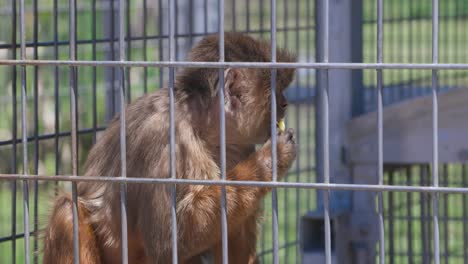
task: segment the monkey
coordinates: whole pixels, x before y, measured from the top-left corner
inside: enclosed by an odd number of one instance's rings
[[[220,157],[220,89],[224,90],[226,165],[226,179],[232,181],[272,181],[271,104],[271,69],[233,68],[224,69],[224,87],[219,87],[219,68],[184,68],[176,75],[174,84],[175,162],[176,179],[221,180]],[[169,88],[162,88],[145,95],[128,104],[125,109],[127,177],[156,178],[170,178]],[[129,183],[126,187],[128,242],[128,263],[172,263],[171,222],[171,184],[155,184]],[[177,243],[177,256],[179,264],[204,263],[207,258],[216,263],[222,263],[221,199],[222,187],[218,185],[188,185],[178,184],[176,189]],[[80,263],[118,263],[122,261],[121,250],[121,232],[120,183],[77,182]],[[228,257],[230,263],[258,263],[255,250],[259,223],[261,215],[261,200],[272,188],[226,185],[226,201],[228,236]],[[44,234],[44,263],[73,263],[72,200],[70,194],[62,193],[55,201]],[[118,113],[89,152],[85,165],[84,176],[117,176],[121,174],[119,137],[120,123]],[[225,32],[225,62],[271,62],[270,42],[259,40],[245,34]],[[295,160],[297,149],[294,129],[290,128],[277,133],[277,177],[282,179]],[[215,34],[202,38],[189,53],[188,61],[219,61],[219,36]],[[293,80],[295,71],[291,68],[279,68],[276,77],[277,119],[284,119],[288,103],[283,93]],[[276,61],[281,62],[295,62],[296,56],[285,50],[278,49]]]

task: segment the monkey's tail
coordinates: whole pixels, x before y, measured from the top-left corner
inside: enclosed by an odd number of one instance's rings
[[[72,264],[74,260],[73,224],[73,216],[72,209],[73,204],[70,195],[66,194],[60,194],[53,204],[52,214],[49,219],[48,224],[44,232],[44,251],[43,264],[61,263],[66,264]],[[101,264],[101,257],[99,254],[97,239],[94,229],[89,220],[90,213],[81,201],[78,201],[77,208],[78,206],[79,245],[80,263],[95,264]]]

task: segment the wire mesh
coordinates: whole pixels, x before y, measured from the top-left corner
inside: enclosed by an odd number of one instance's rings
[[[468,76],[468,54],[464,46],[468,35],[464,29],[468,19],[468,4],[461,0],[441,2],[385,0],[381,1],[363,0],[362,43],[363,58],[361,62],[328,62],[329,26],[329,1],[321,1],[326,34],[323,39],[316,39],[313,15],[316,10],[314,1],[297,0],[293,1],[216,1],[212,0],[182,1],[153,1],[95,0],[88,2],[71,0],[67,3],[54,0],[39,5],[37,0],[0,2],[0,69],[0,81],[8,93],[0,97],[2,116],[0,123],[0,203],[4,204],[6,220],[0,222],[0,263],[39,262],[39,255],[30,253],[41,248],[38,232],[45,226],[40,220],[46,209],[48,195],[57,193],[57,187],[72,186],[74,206],[75,263],[79,263],[76,181],[101,181],[119,183],[121,187],[122,256],[125,263],[128,255],[125,185],[135,183],[156,184],[171,183],[172,263],[177,263],[176,185],[196,184],[228,186],[273,187],[273,193],[264,201],[265,219],[257,245],[258,256],[262,263],[301,263],[299,240],[300,215],[317,207],[315,194],[318,189],[324,192],[326,263],[332,263],[332,231],[329,194],[331,190],[348,190],[378,193],[381,244],[377,252],[380,263],[451,263],[468,259],[464,246],[468,240],[468,229],[466,225],[466,165],[438,164],[438,93],[466,87]],[[222,181],[201,181],[177,180],[175,176],[175,140],[171,136],[171,179],[126,178],[125,154],[126,134],[124,108],[127,102],[167,85],[173,90],[175,71],[183,67],[218,67],[221,81],[226,67],[272,68],[272,79],[277,68],[298,68],[298,74],[286,96],[292,103],[286,120],[298,133],[299,153],[295,165],[283,182],[269,182],[226,182],[224,168]],[[358,114],[376,110],[380,113],[376,126],[379,131],[378,185],[330,183],[328,152],[330,146],[327,112],[334,107],[328,104],[328,73],[332,70],[363,71],[362,95],[352,102]],[[382,115],[384,106],[423,95],[433,95],[433,164],[393,167],[383,163],[383,146]],[[242,32],[272,40],[272,62],[264,63],[224,62],[222,49],[219,62],[185,62],[186,50],[203,36],[224,30]],[[89,150],[116,111],[120,116],[121,173],[120,177],[77,177]],[[292,50],[299,55],[299,63],[276,63],[274,43]],[[323,123],[317,123],[314,117],[315,76],[324,79],[326,89],[317,93],[325,103],[320,105]],[[317,183],[314,150],[319,143],[323,151],[324,183]],[[228,263],[228,246],[226,201],[224,197],[223,207],[223,263]],[[316,42],[323,43],[325,58],[317,63],[314,57]],[[174,96],[171,92],[171,135],[174,135]],[[317,143],[312,139],[319,128],[325,140]],[[17,180],[22,180],[23,190],[17,189]],[[17,200],[23,204],[23,210],[17,210]],[[272,131],[276,116],[272,112]],[[458,203],[463,209],[461,213],[456,210]]]

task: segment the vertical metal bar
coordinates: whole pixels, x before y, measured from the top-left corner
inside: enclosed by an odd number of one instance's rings
[[[383,184],[383,116],[383,73],[380,68],[377,72],[377,119],[378,141],[378,184],[381,185]],[[378,197],[379,239],[379,263],[381,264],[385,263],[385,230],[383,213],[384,209],[383,202],[383,196],[382,192],[378,192]],[[382,64],[383,60],[383,0],[378,0],[377,5],[377,62]]]
[[[110,50],[111,60],[114,61],[115,59],[115,28],[115,12],[114,1],[116,0],[109,0],[110,2],[110,15],[111,13],[110,20],[110,26],[111,24],[110,33]],[[112,118],[115,114],[116,109],[115,96],[115,68],[111,66],[110,72],[111,70],[111,86],[110,84],[111,90],[111,116]]]
[[[389,192],[388,195],[388,220],[389,242],[389,252],[388,250],[389,256],[389,262],[390,264],[394,264],[395,251],[394,249],[395,241],[394,242],[395,235],[394,230],[395,223],[394,212],[395,208],[394,203],[395,199],[394,198],[394,192]],[[394,179],[395,175],[393,170],[392,169],[389,173],[388,177],[388,182],[389,186],[394,184]],[[380,257],[382,255],[381,250],[383,249],[379,249],[379,253]],[[385,255],[385,250],[383,253],[384,257]],[[384,262],[379,262],[382,263],[386,263]],[[383,211],[382,214],[383,216]]]
[[[322,101],[321,107],[322,119],[322,130],[323,140],[322,144],[323,168],[323,173],[324,183],[329,184],[330,182],[329,140],[329,86],[328,88],[329,81],[328,70],[324,70],[323,74]],[[331,264],[331,231],[329,209],[330,190],[326,190],[324,193],[324,213],[325,235],[325,260],[326,264]],[[322,5],[323,11],[324,26],[323,29],[323,62],[328,63],[329,61],[329,0],[324,0]]]
[[[96,67],[92,67],[92,106],[93,116],[92,121],[93,135],[93,143],[95,143],[97,138],[97,82],[97,71]],[[96,40],[97,36],[97,30],[96,26],[97,22],[96,5],[97,0],[92,0],[92,19],[91,23],[92,41],[92,60],[95,61],[97,60],[96,46],[97,42]]]
[[[407,192],[406,197],[407,205],[406,210],[407,208],[407,225],[408,233],[407,231],[408,237],[408,264],[412,264],[414,263],[413,244],[413,229],[412,225],[413,219],[413,212],[412,205],[413,207],[412,198],[413,194],[411,192]],[[413,168],[409,167],[406,170],[406,184],[409,186],[413,185],[412,184],[412,169]]]
[[[427,228],[426,228],[428,220],[427,221],[426,198],[426,194],[424,193],[419,193],[420,199],[420,221],[421,245],[420,245],[422,249],[422,259],[423,263],[429,263],[429,250],[428,243],[429,239],[427,233]],[[426,167],[421,165],[419,169],[420,171],[420,186],[425,186],[426,184]]]
[[[263,36],[264,24],[264,0],[259,0],[259,21],[260,31],[260,35]]]
[[[428,195],[429,199],[427,199],[426,207],[427,217],[426,215],[427,223],[426,228],[427,236],[429,239],[427,241],[427,249],[429,262],[432,263],[433,256],[433,252],[431,255],[432,250],[434,249],[433,246],[433,229],[431,225],[432,221],[431,212],[432,214],[432,196]],[[427,173],[426,171],[427,179],[428,183],[427,186],[431,186],[431,177],[430,166],[427,166]]]
[[[271,138],[272,160],[272,181],[277,181],[277,148],[276,125],[277,121],[276,94],[276,81],[277,69],[271,69]],[[273,212],[272,216],[273,252],[273,264],[279,264],[279,252],[278,219],[278,212],[277,189],[272,187],[272,208]],[[276,63],[276,0],[271,0],[271,13],[270,20],[271,26],[270,30],[271,52],[271,62]]]
[[[246,30],[249,34],[251,26],[250,23],[251,25],[250,16],[250,2],[251,2],[250,0],[246,0],[245,2],[246,10]]]
[[[158,12],[159,12],[158,16],[159,20],[158,27],[159,38],[158,49],[159,57],[160,61],[164,60],[163,49],[163,34],[164,36],[163,27],[163,7],[162,0],[158,0]],[[164,79],[164,67],[159,67],[159,87],[160,89],[163,85]],[[169,45],[170,47],[170,42]]]
[[[38,138],[39,134],[39,124],[38,93],[38,66],[34,66],[33,81],[33,101],[34,115],[33,120],[34,132],[34,161],[33,174],[38,175],[39,155],[39,142]],[[38,181],[34,181],[34,185],[33,186],[34,190],[33,195],[34,195],[33,200],[34,204],[33,208],[33,231],[34,235],[33,242],[33,248],[34,252],[38,252],[38,233],[37,235],[38,227]],[[33,53],[33,57],[36,61],[38,58],[38,24],[39,26],[38,17],[38,0],[34,0],[33,5],[33,42],[34,48]],[[38,254],[33,254],[33,263],[37,264],[38,260]]]
[[[224,89],[224,70],[221,68],[219,68],[219,94],[220,128],[220,165],[221,179],[226,181],[226,149],[225,126],[225,111],[224,107],[225,105],[224,98],[225,100]],[[228,264],[228,236],[226,200],[226,187],[222,185],[221,189],[222,193],[221,200],[221,221],[222,243],[222,264]],[[224,21],[225,17],[224,10],[225,5],[224,0],[220,0],[218,13],[219,19],[219,62],[225,62],[224,32]],[[235,17],[235,8],[234,6],[233,17]]]
[[[393,225],[393,230],[402,230],[403,228],[401,218],[401,206],[404,205],[402,201],[401,192],[393,192],[393,204],[394,206],[393,219],[391,222],[389,221],[388,225]],[[401,248],[401,243],[396,243],[395,241],[389,241],[389,243],[394,248],[392,253],[389,252],[389,257],[390,261],[386,261],[391,264],[398,263],[399,256],[395,256],[397,252],[404,252]],[[396,169],[392,168],[392,177],[394,178],[393,183],[397,185],[401,185],[401,171]],[[394,234],[391,236],[395,239],[399,236]],[[390,240],[390,230],[389,233],[389,240]]]
[[[410,20],[409,23],[408,28],[409,26],[408,32],[409,36],[408,47],[407,46],[408,52],[408,60],[410,63],[414,63],[413,48],[413,33],[414,35],[413,28],[413,24],[414,20]],[[414,96],[414,82],[410,82],[409,86],[409,90],[407,94],[409,94],[409,98]],[[409,4],[409,9],[413,11],[414,2],[416,1],[410,1]],[[414,71],[409,71],[409,79],[412,80],[414,79],[413,74]]]
[[[169,77],[170,87],[169,92],[170,98],[170,169],[171,179],[176,179],[175,162],[175,136],[174,93],[174,79],[175,69],[172,67],[170,67],[169,72]],[[177,237],[178,239],[177,230],[176,207],[176,186],[174,183],[171,187],[171,205],[172,239],[172,263],[177,264],[178,262]],[[175,10],[176,7],[175,2],[177,0],[169,0],[169,60],[174,62],[175,56],[175,46],[174,35],[176,23],[176,19]]]
[[[125,105],[126,107],[125,92],[125,67],[120,67],[119,79],[120,93],[120,151],[121,173],[121,178],[126,178],[126,122]],[[128,264],[128,247],[127,218],[126,195],[126,183],[122,182],[120,185],[120,193],[121,223],[122,249],[122,264]],[[119,22],[119,61],[125,61],[125,29],[124,25],[125,15],[125,4],[124,0],[119,0],[119,14],[118,18]],[[128,21],[131,18],[127,17]],[[130,44],[130,39],[128,43]]]
[[[127,38],[127,60],[130,61],[132,60],[132,48],[131,44],[132,44],[131,23],[130,1],[131,0],[126,0],[127,4],[126,9],[127,18],[126,22]],[[124,87],[126,91],[126,97],[129,103],[130,101],[131,103],[131,67],[122,70],[122,74],[125,74],[125,70],[127,76],[126,83],[126,87],[122,86],[120,87]],[[123,28],[120,28],[121,31],[123,31]],[[122,20],[126,20],[123,17]],[[123,6],[122,4],[121,7]]]
[[[173,0],[175,1],[174,10],[175,14],[174,32],[175,40],[174,38],[175,44],[175,59],[178,60],[179,56],[179,34],[178,36],[179,30],[179,11],[178,0]]]
[[[466,194],[463,194],[462,202],[463,206],[463,244],[464,246],[468,245],[468,220],[467,222],[468,216],[468,212],[467,208],[468,204],[468,198]],[[462,187],[468,187],[467,175],[467,165],[463,164],[461,169],[462,181]],[[464,263],[468,263],[468,251],[463,249],[463,253]]]
[[[310,61],[312,45],[311,38],[311,31],[312,27],[310,21],[312,20],[311,15],[311,1],[306,1],[306,26],[307,30],[306,37],[306,57],[308,62]],[[311,151],[312,147],[311,139],[313,135],[311,133],[312,114],[311,111],[312,106],[308,104],[307,109],[307,123],[306,121],[307,127],[307,137],[306,135],[307,141],[306,145],[307,147],[307,168],[312,168],[312,155]],[[307,69],[307,94],[309,99],[312,93],[311,80],[311,71]],[[307,189],[307,197],[306,202],[307,206],[307,210],[311,210],[311,195],[312,191]],[[307,181],[312,182],[312,170],[308,169],[307,172]]]
[[[449,258],[449,240],[448,236],[449,228],[448,224],[449,222],[449,211],[448,194],[444,193],[446,194],[443,194],[443,215],[444,237],[444,259],[446,264],[448,264]],[[442,167],[443,172],[442,173],[444,183],[444,187],[449,187],[448,180],[448,165],[444,164]]]
[[[195,10],[194,9],[194,5],[193,1],[189,1],[188,6],[188,10],[185,12],[188,12],[189,34],[189,45],[192,46],[194,42],[194,22],[195,24],[194,18],[194,14]]]
[[[55,175],[59,175],[60,163],[59,143],[60,137],[59,138],[60,126],[59,122],[60,118],[59,112],[60,114],[59,93],[59,67],[54,67],[54,108],[55,106],[54,113],[55,118],[54,131],[54,141],[55,163]],[[54,60],[58,60],[59,56],[58,39],[58,0],[54,0],[53,4],[54,30]],[[55,196],[59,195],[58,194],[58,186],[59,182],[57,181],[55,184]]]
[[[232,24],[232,31],[236,32],[236,23],[237,25],[236,16],[236,1],[234,0],[235,1],[231,1],[231,10],[230,14],[231,12]]]
[[[437,96],[438,84],[438,74],[437,70],[432,70],[432,117],[433,121],[432,126],[433,138],[433,142],[432,178],[434,187],[439,187],[439,179],[438,172],[439,168],[438,164],[439,160],[438,153],[438,100]],[[438,0],[432,0],[432,63],[437,64],[438,62],[438,30],[439,22],[438,18],[439,14],[439,6]],[[433,229],[434,251],[434,264],[439,264],[440,262],[439,234],[438,213],[438,193],[432,193],[433,215]]]
[[[259,24],[260,36],[263,36],[264,24],[264,20],[263,22],[264,16],[264,0],[259,0]],[[261,251],[264,252],[265,252],[266,248],[266,221],[263,221],[262,224],[262,230],[261,247]],[[267,254],[262,254],[261,264],[265,262],[265,255]],[[265,201],[262,201],[262,205],[264,208],[265,204]]]
[[[143,16],[142,14],[143,22],[143,60],[147,62],[147,15],[148,17],[147,10],[147,0],[143,0]],[[148,68],[144,66],[143,72],[144,71],[143,79],[144,85],[143,87],[145,95],[147,93],[148,85]],[[158,16],[161,17],[161,13],[159,13]]]
[[[208,0],[204,0],[203,5],[203,11],[204,27],[204,33],[207,33],[208,31]]]
[[[28,175],[27,139],[27,103],[26,70],[26,66],[21,66],[21,85],[22,87],[21,94],[22,131],[23,165],[23,174]],[[23,180],[23,213],[24,235],[24,249],[25,263],[28,264],[30,263],[30,244],[29,211],[29,191],[28,184],[27,180]],[[25,17],[24,0],[20,0],[20,22],[21,56],[22,60],[26,59],[26,40]]]
[[[17,173],[17,125],[17,82],[17,69],[15,65],[12,68],[12,173]],[[14,179],[12,182],[12,198],[11,217],[12,215],[11,224],[11,238],[12,236],[11,244],[12,264],[16,264],[16,230],[17,226],[16,219],[16,213],[17,183]],[[12,54],[12,59],[15,60],[17,59],[17,48],[16,50],[17,42],[17,15],[16,0],[12,0],[12,22],[11,20],[12,28],[11,32]]]
[[[297,52],[301,51],[299,44],[300,43],[299,32],[299,16],[300,16],[299,12],[300,8],[299,4],[300,0],[296,0],[295,7],[295,27],[296,35],[295,40],[296,44],[295,48]],[[296,107],[296,114],[295,112],[296,120],[296,126],[297,131],[296,138],[296,142],[300,145],[302,145],[301,138],[302,140],[301,133],[301,126],[300,103]],[[300,211],[301,205],[300,198],[299,193],[300,195],[301,190],[297,189],[295,190],[296,194],[295,200],[296,206],[296,229],[294,230],[299,230],[301,216],[300,218]],[[296,183],[301,181],[300,177],[301,173],[301,160],[298,158],[302,155],[298,155],[296,161]],[[296,78],[296,97],[298,98],[300,97],[299,93],[300,81],[299,74]],[[300,251],[300,247],[296,246],[296,250],[294,252],[296,264],[299,262]],[[286,257],[286,263],[289,261]],[[289,241],[287,240],[284,242],[289,243]]]
[[[282,190],[284,197],[284,212],[283,210],[284,218],[283,229],[285,241],[283,242],[286,246],[288,243],[288,221],[289,214],[288,201],[288,196],[289,190],[286,188]],[[288,2],[284,0],[283,5],[283,27],[286,28],[288,27]],[[284,42],[283,47],[288,50],[288,43],[289,31],[287,30],[283,32]],[[289,256],[288,247],[287,247],[285,248],[284,249],[284,263],[288,263],[287,262]],[[300,170],[299,169],[299,165],[298,158],[300,156],[299,154],[297,158],[296,156],[296,171]],[[286,175],[285,180],[288,181],[289,179],[288,175]],[[295,136],[297,141],[297,137],[299,133]],[[299,131],[298,127],[297,129],[296,127],[297,131]],[[297,199],[296,201],[296,206],[297,204]],[[288,123],[285,124],[288,125]],[[296,117],[297,119],[297,114]],[[298,124],[297,122],[296,125]]]
[[[77,68],[72,66],[70,68],[70,104],[71,134],[72,167],[72,175],[76,176],[78,171],[77,148],[77,79]],[[76,183],[72,183],[72,202],[73,224],[73,231],[74,263],[76,264],[80,263],[79,252],[78,208],[77,189]],[[69,54],[70,60],[76,60],[76,4],[75,0],[69,0]]]

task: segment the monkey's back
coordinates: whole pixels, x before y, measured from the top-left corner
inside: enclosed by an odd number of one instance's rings
[[[170,178],[170,165],[169,102],[168,89],[162,89],[156,92],[144,96],[129,104],[126,109],[126,151],[127,177],[162,178]],[[176,145],[176,178],[187,178],[187,174],[202,179],[211,179],[219,177],[219,169],[210,151],[207,150],[205,142],[197,134],[191,119],[191,112],[184,101],[185,95],[176,93],[175,107]],[[90,212],[90,219],[99,235],[104,238],[106,244],[113,246],[118,245],[120,238],[120,183],[82,182],[78,184],[78,195],[80,200]],[[170,186],[158,184],[127,184],[127,205],[149,203],[151,206],[135,206],[127,208],[129,229],[133,229],[147,221],[155,224],[167,221],[170,216]],[[117,177],[121,176],[120,139],[120,121],[118,113],[92,148],[88,156],[85,168],[85,176],[108,176]],[[138,210],[144,210],[149,208],[162,212],[159,219],[138,219]],[[178,201],[184,198],[190,187],[185,186],[177,186]],[[170,237],[167,232],[161,232],[158,241],[169,241]],[[153,201],[148,201],[147,197],[151,197]]]

